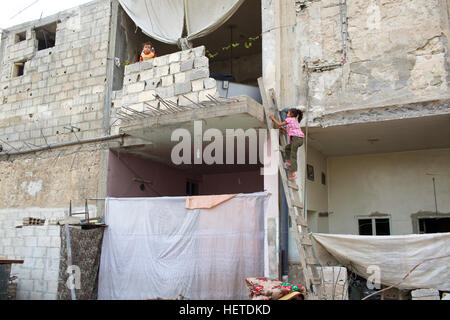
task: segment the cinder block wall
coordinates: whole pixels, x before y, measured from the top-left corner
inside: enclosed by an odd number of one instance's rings
[[[92,138],[103,134],[103,112],[110,15],[110,0],[100,0],[58,14],[52,17],[45,18],[45,22],[35,21],[5,30],[2,36],[2,54],[0,78],[0,138],[18,149],[22,148],[26,142],[41,146],[46,144],[42,134],[46,137],[48,143],[77,140],[74,134],[63,127],[75,126],[81,129],[77,134],[78,138]],[[38,51],[34,26],[60,20],[57,26],[55,47]],[[13,76],[14,62],[25,61],[24,75],[17,77]],[[27,40],[15,43],[15,34],[26,31]],[[3,144],[4,151],[13,149]]]
[[[140,112],[149,111],[148,105],[163,110],[167,108],[154,97],[158,95],[165,100],[175,102],[181,107],[192,105],[199,102],[209,101],[207,94],[218,98],[218,93],[215,79],[209,78],[209,60],[205,55],[205,47],[201,46],[196,48],[178,52],[156,58],[148,61],[135,63],[125,67],[124,84],[122,91],[114,91],[114,110],[132,115],[133,112],[122,107],[126,107]],[[112,121],[115,121],[116,114],[113,111]],[[121,121],[118,121],[114,124],[119,125]]]
[[[103,111],[111,4],[109,0],[99,0],[57,14],[51,17],[17,26],[5,31],[2,36],[0,55],[0,139],[8,143],[0,142],[4,151],[25,150],[35,145],[42,146],[52,143],[103,136]],[[102,156],[101,144],[86,144],[9,157],[0,156],[0,257],[25,260],[23,265],[14,265],[11,274],[18,276],[17,299],[56,299],[60,244],[58,226],[39,226],[16,228],[24,217],[53,218],[66,216],[71,199],[75,211],[84,211],[84,199],[103,197],[100,190],[107,185],[101,178],[102,169],[106,162]],[[33,27],[57,21],[56,42],[54,47],[38,51]],[[13,77],[13,62],[26,60],[23,76]],[[90,202],[89,210],[93,217],[97,215],[99,203]],[[15,44],[15,35],[26,30],[26,40]],[[65,127],[75,126],[82,129],[74,133],[68,131]]]

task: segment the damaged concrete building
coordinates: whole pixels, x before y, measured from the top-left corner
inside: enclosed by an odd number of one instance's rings
[[[262,77],[266,89],[273,89],[279,109],[296,106],[306,112],[301,125],[307,135],[306,145],[300,150],[298,184],[305,185],[304,202],[308,224],[312,233],[378,236],[450,232],[450,111],[449,0],[254,0],[236,1],[227,18],[213,28],[179,47],[148,36],[121,0],[97,0],[87,4],[4,30],[0,52],[0,257],[25,260],[23,265],[13,265],[12,273],[18,276],[17,299],[56,299],[60,266],[61,234],[59,225],[17,227],[25,217],[37,217],[48,220],[66,217],[71,203],[75,211],[89,210],[92,219],[104,217],[106,198],[146,198],[269,192],[270,196],[264,215],[264,276],[298,278],[299,258],[278,175],[260,175],[262,164],[173,164],[170,152],[177,143],[170,138],[174,130],[180,128],[194,132],[193,121],[198,119],[206,129],[267,129],[257,79]],[[158,54],[158,58],[134,64],[145,41],[150,41]]]

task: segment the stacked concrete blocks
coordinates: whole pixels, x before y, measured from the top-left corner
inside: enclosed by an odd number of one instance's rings
[[[124,80],[124,87],[121,95],[116,93],[116,98],[114,104],[122,113],[133,114],[133,111],[127,110],[129,108],[139,112],[148,111],[148,105],[163,110],[167,108],[157,100],[156,95],[163,99],[177,104],[181,107],[189,106],[199,102],[211,101],[208,96],[218,97],[218,92],[216,88],[216,80],[209,78],[209,60],[205,55],[205,46],[195,48],[155,58],[155,59],[126,66]]]

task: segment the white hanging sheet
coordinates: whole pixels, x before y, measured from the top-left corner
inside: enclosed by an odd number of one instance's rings
[[[190,210],[185,208],[186,197],[136,198],[106,198],[105,220],[108,227],[105,231],[100,264],[98,299],[150,299],[161,298],[166,299],[177,298],[180,293],[188,299],[248,299],[245,278],[264,275],[264,212],[267,205],[268,193],[263,192],[250,194],[241,194],[211,209],[202,209]]]
[[[144,33],[153,38],[169,44],[175,44],[182,36],[184,24],[186,20],[187,38],[191,40],[197,38],[202,37],[214,31],[229,19],[237,10],[245,0],[118,0],[128,15]]]
[[[393,236],[368,236],[325,234],[313,233],[312,237],[343,265],[354,270],[366,279],[374,273],[368,271],[368,266],[379,266],[381,283],[388,286],[396,284],[416,265],[427,259],[441,257],[450,255],[450,233],[422,234],[417,234]],[[415,269],[398,287],[402,289],[435,288],[441,290],[450,290],[450,257],[425,262]]]
[[[202,37],[214,31],[229,19],[239,8],[243,4],[244,0],[212,0],[207,1],[203,0],[187,0],[185,9],[186,25],[188,34],[187,38],[190,40]]]

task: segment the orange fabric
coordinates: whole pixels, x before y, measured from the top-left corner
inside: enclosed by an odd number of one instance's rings
[[[186,197],[186,203],[185,208],[188,209],[210,209],[215,207],[222,203],[227,201],[235,197],[238,194],[226,194],[222,195],[218,195],[198,196],[190,196]]]

